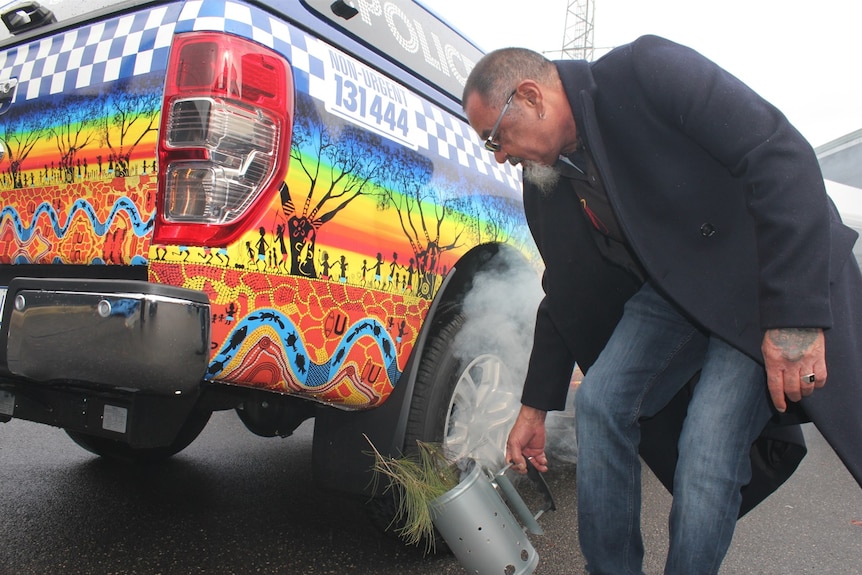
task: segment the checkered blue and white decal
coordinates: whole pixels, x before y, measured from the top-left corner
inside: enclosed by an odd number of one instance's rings
[[[224,31],[254,40],[283,54],[292,64],[297,88],[324,102],[331,112],[410,147],[439,155],[485,175],[490,175],[513,190],[520,191],[519,170],[507,164],[499,165],[466,123],[426,101],[404,86],[396,83],[328,44],[255,7],[239,2],[212,0],[191,0],[186,2],[154,7],[41,39],[0,52],[0,83],[15,91],[11,103],[88,89],[98,89],[105,83],[166,69],[173,34],[193,31]],[[358,91],[360,78],[366,85],[368,99],[364,108],[337,98],[338,81],[346,89],[345,80],[355,82]],[[357,72],[356,78],[344,73],[351,69]],[[379,108],[372,110],[376,96]],[[340,69],[334,62],[348,66]]]

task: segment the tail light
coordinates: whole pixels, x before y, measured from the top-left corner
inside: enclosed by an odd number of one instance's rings
[[[286,176],[293,111],[293,80],[289,65],[281,55],[251,41],[222,33],[196,32],[175,37],[166,79],[159,145],[159,170],[158,215],[154,231],[154,243],[181,245],[216,246],[229,244],[257,221],[268,206],[274,189]]]

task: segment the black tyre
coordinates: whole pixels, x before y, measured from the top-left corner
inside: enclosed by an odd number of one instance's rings
[[[465,317],[458,314],[442,329],[426,348],[418,373],[406,431],[405,448],[409,451],[416,441],[441,443],[452,461],[470,456],[492,472],[504,465],[506,439],[518,412],[523,381],[522,372],[507,363],[507,358],[497,343],[495,334],[485,333],[479,342],[471,336],[469,345],[464,341]]]
[[[212,412],[208,410],[196,410],[192,412],[172,443],[166,446],[147,448],[134,448],[126,443],[107,438],[70,430],[65,430],[69,437],[79,446],[92,453],[108,459],[129,463],[155,463],[166,459],[183,450],[195,440],[203,430],[211,417]]]
[[[518,413],[524,374],[506,363],[506,355],[495,342],[493,334],[485,334],[478,347],[475,341],[469,346],[462,345],[466,324],[465,316],[458,315],[446,324],[427,345],[417,374],[405,437],[405,452],[411,453],[416,451],[416,441],[442,444],[451,460],[456,460],[470,456],[492,472],[504,466],[506,439]],[[390,490],[373,499],[369,506],[369,516],[378,527],[390,533],[396,533],[401,524],[397,520],[397,494]],[[439,553],[449,549],[438,534],[432,546]]]

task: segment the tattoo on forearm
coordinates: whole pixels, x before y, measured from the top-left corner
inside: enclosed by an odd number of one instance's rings
[[[798,361],[816,340],[819,330],[815,328],[783,328],[768,331],[770,340],[776,347],[780,349],[784,358],[790,361]]]

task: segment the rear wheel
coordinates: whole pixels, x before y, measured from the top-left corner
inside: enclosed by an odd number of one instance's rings
[[[517,415],[524,375],[507,362],[507,357],[495,343],[495,333],[485,333],[478,344],[474,340],[467,346],[463,340],[466,321],[464,315],[456,315],[441,329],[425,348],[415,383],[405,437],[405,452],[415,453],[417,441],[442,445],[452,461],[470,457],[489,470],[496,471],[504,465],[506,440]],[[372,500],[369,510],[372,521],[387,532],[396,532],[401,525],[395,520],[398,494],[388,491]],[[433,543],[437,552],[446,549],[445,542],[438,535]]]
[[[70,430],[64,430],[76,444],[90,452],[105,458],[130,463],[155,463],[166,459],[183,450],[195,440],[203,430],[211,417],[212,411],[195,409],[191,413],[173,441],[170,445],[148,448],[135,448],[126,443],[108,438]]]
[[[439,333],[426,350],[417,376],[407,428],[405,445],[408,450],[418,441],[441,443],[452,460],[471,457],[490,470],[495,471],[504,463],[506,439],[518,412],[523,381],[496,346],[494,334],[486,333],[482,342],[471,342],[468,347],[459,336],[463,333],[465,318],[457,315]],[[469,347],[469,354],[463,351]]]

